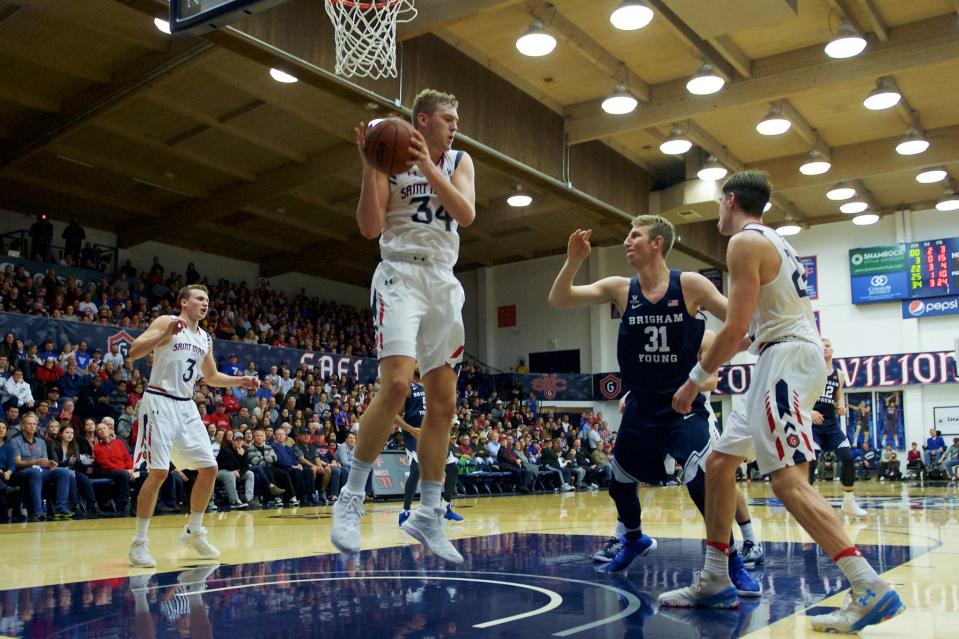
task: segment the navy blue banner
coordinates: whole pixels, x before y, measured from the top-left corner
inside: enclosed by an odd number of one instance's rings
[[[522,399],[527,397],[532,391],[537,400],[556,401],[593,401],[592,376],[588,374],[562,374],[542,373],[540,374],[524,374],[496,375],[497,378],[512,377],[512,384],[522,386]]]
[[[910,319],[922,317],[935,317],[939,316],[959,314],[959,295],[951,295],[951,296],[927,299],[920,299],[901,302],[902,317],[905,319]]]

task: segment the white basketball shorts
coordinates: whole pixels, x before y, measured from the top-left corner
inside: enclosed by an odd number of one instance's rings
[[[135,469],[146,460],[148,469],[167,470],[171,461],[178,470],[197,469],[217,466],[206,427],[202,422],[195,402],[191,399],[180,399],[148,389],[138,406],[139,416],[139,426],[134,458]]]
[[[388,260],[380,263],[373,276],[371,292],[371,307],[373,314],[378,359],[393,356],[405,356],[415,358],[422,376],[446,363],[456,370],[463,357],[465,334],[461,310],[466,299],[462,287],[449,266],[427,263],[420,264]]]
[[[799,341],[788,341],[768,346],[760,355],[754,368],[750,385],[745,397],[744,407],[733,410],[718,441],[714,442],[713,449],[719,452],[748,459],[756,458],[760,473],[765,474],[814,459],[811,412],[826,383],[826,371],[821,348],[815,344]]]

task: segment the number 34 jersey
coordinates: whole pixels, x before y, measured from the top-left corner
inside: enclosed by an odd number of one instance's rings
[[[196,332],[187,328],[174,335],[169,343],[156,349],[154,353],[154,363],[150,376],[149,385],[179,398],[192,398],[196,380],[200,377],[201,364],[211,347],[211,340],[207,332],[198,327]]]
[[[390,176],[390,196],[385,219],[385,225],[379,241],[381,252],[384,258],[392,253],[414,254],[451,265],[457,262],[459,247],[458,224],[445,209],[436,193],[417,165],[405,172]],[[462,158],[464,151],[445,151],[436,165],[446,179],[450,179]]]
[[[631,277],[626,308],[622,309],[622,317],[618,335],[617,354],[622,377],[631,397],[652,409],[669,407],[674,393],[685,381],[698,360],[698,355],[705,329],[705,319],[701,316],[691,316],[688,312],[681,288],[681,271],[671,268],[668,288],[662,299],[653,303],[643,295],[638,276]]]

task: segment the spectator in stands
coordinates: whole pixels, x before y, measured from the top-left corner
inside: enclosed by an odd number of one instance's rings
[[[110,351],[104,357],[104,363],[112,363],[113,369],[118,371],[122,368],[124,361],[123,355],[119,352],[119,343],[115,342],[110,345]]]
[[[921,479],[924,476],[925,466],[921,451],[919,450],[917,442],[912,442],[910,450],[907,453],[907,469],[918,473]]]
[[[38,385],[38,389],[40,397],[45,397],[49,389],[58,385],[60,378],[65,374],[59,364],[58,359],[54,358],[48,358],[43,360],[43,365],[36,372],[36,381]]]
[[[559,443],[547,438],[544,442],[540,454],[540,466],[556,469],[560,472],[562,479],[560,489],[564,491],[572,491],[576,489],[570,483],[572,471],[564,467],[560,462],[561,451],[559,447]]]
[[[91,478],[86,472],[85,466],[81,463],[79,448],[75,438],[75,430],[72,425],[66,424],[60,431],[59,439],[52,444],[49,448],[50,459],[60,467],[69,471],[71,475],[70,496],[70,502],[79,512],[98,517],[101,513],[95,495]],[[55,424],[60,425],[53,421],[51,427]]]
[[[75,356],[78,372],[86,371],[91,360],[91,355],[88,351],[88,344],[86,340],[80,340],[75,353]]]
[[[332,480],[339,483],[340,477],[339,467],[335,469],[321,458],[317,445],[311,442],[311,433],[309,428],[303,427],[297,431],[297,441],[293,448],[294,455],[307,472],[309,481],[309,486],[317,491],[318,498],[309,500],[309,505],[328,505],[327,491]]]
[[[22,521],[20,501],[20,488],[11,484],[13,473],[16,469],[13,457],[13,448],[7,441],[8,437],[8,428],[6,422],[0,421],[0,523],[18,522]],[[12,511],[12,519],[8,514],[8,510]]]
[[[16,398],[12,398],[7,401],[5,405],[4,420],[8,426],[12,430],[10,437],[19,436],[20,424],[19,410]]]
[[[17,368],[19,363],[21,348],[17,345],[18,340],[12,331],[8,331],[5,335],[2,343],[0,343],[0,356],[5,359],[7,369],[12,370]]]
[[[113,499],[118,511],[123,514],[127,514],[130,497],[132,483],[137,477],[137,473],[134,469],[133,461],[128,449],[119,439],[114,439],[107,423],[98,423],[95,430],[97,443],[93,448],[93,455],[99,471],[99,476],[113,480]]]
[[[33,409],[35,401],[30,385],[24,379],[24,371],[20,369],[16,369],[12,374],[11,378],[7,380],[3,390],[9,395],[16,399],[17,407],[21,409]]]
[[[57,421],[62,425],[69,423],[75,428],[79,427],[82,422],[79,416],[75,414],[75,403],[71,398],[63,400],[61,408],[59,412],[56,416]]]
[[[70,224],[62,231],[61,237],[64,241],[65,245],[64,257],[69,256],[72,260],[73,264],[79,264],[80,260],[81,246],[86,237],[84,229],[79,225],[76,219],[71,219]]]
[[[879,459],[877,453],[870,445],[868,441],[863,441],[862,448],[862,474],[864,479],[869,479],[870,474],[875,475],[879,474]]]
[[[49,403],[47,400],[38,401],[35,411],[38,419],[38,432],[45,435],[49,424],[53,421],[54,416],[49,407]]]
[[[534,474],[524,465],[524,460],[519,456],[518,449],[521,445],[515,441],[511,447],[506,444],[501,444],[498,449],[495,459],[497,464],[502,471],[512,473],[513,480],[516,487],[517,492],[524,494],[531,492],[535,478]]]
[[[927,440],[924,454],[926,467],[931,467],[937,464],[941,459],[946,449],[946,445],[940,433],[934,428],[930,428],[929,431],[930,436]]]
[[[270,495],[275,498],[278,503],[282,504],[280,497],[285,493],[293,495],[293,487],[289,483],[288,474],[286,478],[286,484],[283,488],[277,485],[278,478],[275,474],[276,454],[272,446],[266,443],[267,438],[265,430],[258,427],[253,433],[253,441],[246,449],[246,456],[249,467],[253,471],[267,482],[266,487]]]
[[[577,465],[587,471],[587,480],[591,488],[608,485],[608,483],[611,478],[611,468],[608,464],[604,466],[597,464],[590,455],[588,449],[583,446],[580,439],[576,437],[570,450],[575,453]]]
[[[886,466],[886,468],[882,475],[881,479],[896,480],[901,480],[902,476],[897,455],[893,450],[890,455],[889,461]]]
[[[529,374],[529,368],[526,364],[525,360],[523,358],[519,358],[515,371],[518,374]]]
[[[951,445],[946,450],[942,458],[942,461],[948,478],[959,481],[959,437],[954,437]]]
[[[31,520],[35,521],[44,520],[46,515],[42,508],[42,487],[52,484],[56,487],[55,519],[71,519],[74,513],[69,510],[70,485],[71,475],[66,469],[58,468],[57,464],[49,459],[46,443],[36,435],[37,419],[35,413],[29,412],[23,416],[21,427],[21,437],[15,439],[11,442],[14,463],[17,469],[12,478],[19,485],[26,498]]]
[[[45,262],[49,262],[53,259],[51,250],[54,231],[53,225],[50,221],[47,213],[43,212],[37,215],[37,221],[29,228],[29,235],[32,241],[30,257],[38,261]]]
[[[67,366],[65,373],[59,378],[58,385],[64,398],[74,399],[78,398],[83,383],[78,368],[78,364],[71,361]]]
[[[218,466],[217,480],[224,486],[232,509],[243,509],[249,507],[255,495],[255,477],[247,461],[243,433],[237,432],[232,434],[230,440],[222,445],[216,457]],[[237,491],[237,481],[243,481],[244,495],[242,500]]]
[[[136,420],[135,411],[135,405],[131,403],[126,403],[123,408],[122,414],[117,418],[116,425],[116,434],[119,439],[129,446],[131,443],[131,437],[133,430],[133,425]]]

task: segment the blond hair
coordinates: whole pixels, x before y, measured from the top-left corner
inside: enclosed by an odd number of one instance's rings
[[[179,303],[190,298],[193,291],[198,290],[203,292],[209,295],[209,292],[206,286],[201,284],[193,284],[184,286],[179,290],[177,302]]]
[[[675,230],[673,224],[666,219],[658,215],[639,215],[632,220],[632,226],[637,227],[650,227],[649,236],[651,242],[657,237],[663,238],[663,257],[666,257],[674,244],[675,234]]]
[[[439,104],[445,104],[454,108],[458,108],[458,99],[452,94],[445,93],[432,89],[424,89],[418,93],[413,102],[412,109],[412,118],[414,123],[416,122],[420,113],[424,113],[428,116],[433,113]]]

